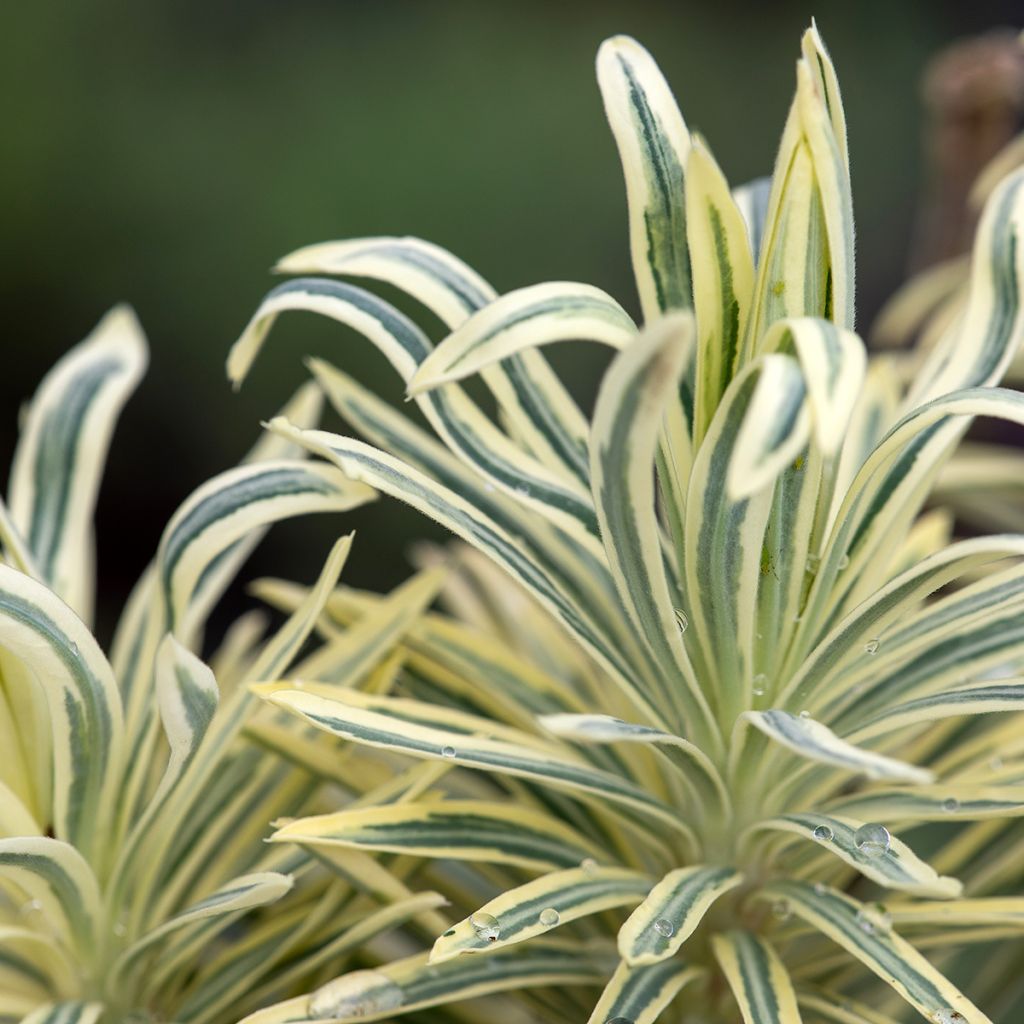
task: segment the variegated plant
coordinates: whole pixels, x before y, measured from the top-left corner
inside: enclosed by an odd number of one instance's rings
[[[340,958],[376,934],[416,918],[428,929],[444,925],[436,893],[413,894],[396,882],[370,893],[300,852],[262,844],[272,817],[316,809],[323,777],[268,752],[269,737],[243,737],[261,710],[245,683],[284,672],[299,653],[343,567],[351,538],[336,544],[315,587],[274,635],[263,641],[266,623],[246,615],[232,628],[209,668],[193,652],[208,612],[269,524],[288,516],[350,509],[374,494],[327,464],[309,462],[291,443],[267,434],[241,465],[201,486],[180,508],[165,529],[156,557],[126,605],[109,662],[89,630],[94,593],[92,516],[111,431],[146,362],[146,345],[133,313],[118,308],[46,377],[28,411],[11,475],[9,510],[0,502],[0,995],[0,1021],[63,1024],[130,1021],[218,1022],[315,984],[337,971]],[[386,677],[396,632],[430,600],[437,580],[426,578],[396,596],[381,614],[322,650],[318,663],[331,677],[352,683]],[[307,385],[290,405],[288,414],[311,426],[319,416],[319,392]]]
[[[1024,686],[1016,676],[1024,651],[1024,535],[952,537],[950,515],[925,508],[934,484],[976,416],[1024,424],[1024,396],[997,386],[1023,338],[1024,174],[991,183],[966,285],[922,359],[868,358],[854,328],[854,243],[844,115],[833,67],[815,29],[804,35],[796,88],[771,181],[731,191],[704,142],[690,134],[652,58],[632,39],[612,38],[598,54],[598,78],[626,177],[632,257],[644,323],[639,330],[619,302],[594,287],[557,281],[501,295],[451,254],[417,239],[379,238],[310,246],[284,259],[281,271],[304,274],[269,293],[230,355],[229,376],[242,381],[279,313],[315,311],[356,330],[385,353],[441,442],[331,366],[315,360],[310,368],[332,403],[367,441],[274,421],[273,432],[444,524],[477,553],[449,592],[468,627],[431,616],[409,634],[396,690],[371,694],[292,678],[260,687],[270,706],[289,711],[322,734],[290,746],[290,757],[327,761],[326,742],[349,739],[402,766],[413,757],[436,771],[420,795],[282,823],[277,842],[331,854],[382,851],[381,865],[408,880],[415,873],[450,897],[462,917],[427,949],[370,950],[360,971],[249,1017],[250,1024],[318,1019],[379,1020],[406,1013],[421,1021],[758,1022],[1008,1022],[1022,1015],[1023,839],[1014,819],[1024,810]],[[616,349],[588,423],[538,348],[580,338]],[[389,303],[337,277],[368,277],[408,293],[446,325],[440,345]],[[324,637],[379,607],[371,596],[337,591],[320,626]],[[980,464],[966,487],[978,504],[1015,481]],[[460,385],[479,374],[499,409],[495,423]],[[496,1017],[459,1001],[502,991]],[[266,595],[296,608],[303,591],[268,584]]]

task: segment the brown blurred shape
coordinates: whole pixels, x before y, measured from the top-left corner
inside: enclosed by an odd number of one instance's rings
[[[1020,32],[1010,29],[999,29],[960,41],[943,50],[929,62],[922,79],[923,99],[926,107],[925,152],[928,178],[918,214],[910,260],[911,271],[917,271],[968,251],[978,216],[967,201],[971,186],[981,169],[1024,127],[1024,41]]]

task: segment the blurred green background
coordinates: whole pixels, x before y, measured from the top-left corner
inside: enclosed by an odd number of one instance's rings
[[[843,3],[488,2],[300,1],[62,2],[6,4],[0,46],[0,86],[6,99],[0,179],[4,201],[2,299],[7,354],[0,377],[0,452],[10,461],[19,406],[54,360],[118,300],[133,303],[149,335],[153,365],[120,424],[98,513],[101,636],[153,550],[167,517],[194,486],[236,460],[305,375],[300,360],[308,351],[325,355],[398,402],[399,381],[368,345],[334,325],[295,315],[283,319],[245,388],[235,396],[224,381],[223,356],[272,280],[267,270],[276,258],[303,244],[334,238],[393,233],[420,235],[453,249],[502,291],[547,279],[579,279],[605,287],[634,310],[620,172],[594,80],[593,57],[601,38],[619,31],[634,34],[652,50],[672,84],[688,122],[706,136],[733,183],[769,172],[793,85],[800,33],[814,14],[836,61],[846,101],[857,221],[860,320],[866,322],[903,275],[915,194],[921,178],[919,75],[929,55],[959,36],[1011,21],[1020,4],[920,1]],[[414,514],[387,501],[344,518],[276,528],[253,560],[251,570],[311,579],[336,534],[354,527],[359,533],[346,579],[384,589],[406,575],[409,539],[439,533]],[[592,392],[601,356],[561,352],[555,360],[583,396]]]

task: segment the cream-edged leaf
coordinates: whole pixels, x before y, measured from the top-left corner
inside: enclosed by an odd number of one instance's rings
[[[749,932],[735,930],[712,936],[711,943],[714,954],[729,984],[745,1024],[800,1024],[801,1018],[791,980],[779,956],[767,941]]]
[[[744,345],[748,317],[753,296],[754,268],[750,242],[743,216],[730,192],[725,178],[710,152],[700,139],[693,139],[686,166],[686,220],[692,267],[694,309],[697,328],[695,438],[699,441],[731,379],[750,356]]]
[[[546,875],[503,893],[454,926],[437,939],[430,954],[431,963],[436,963],[467,954],[479,954],[530,939],[575,920],[609,909],[639,902],[650,890],[651,880],[644,874],[623,868],[588,865]]]
[[[297,997],[247,1016],[241,1024],[298,1024],[314,1020],[329,1020],[344,1024],[382,1020],[434,1006],[518,988],[565,985],[598,985],[611,969],[614,959],[602,949],[583,949],[578,945],[539,940],[482,957],[460,957],[441,963],[428,963],[425,953],[372,970],[359,970],[335,979],[309,995]]]
[[[701,865],[673,870],[664,876],[654,887],[618,931],[618,948],[623,961],[632,966],[655,963],[675,954],[700,923],[707,911],[718,898],[741,883],[744,876],[731,868]]]
[[[940,1020],[939,1011],[959,1014],[972,1024],[991,1024],[990,1019],[975,1006],[910,944],[878,923],[869,928],[864,927],[864,906],[846,895],[823,885],[812,886],[802,882],[777,882],[766,887],[762,894],[764,898],[784,901],[794,914],[825,934],[877,975],[923,1016],[933,1021]]]
[[[610,773],[593,768],[581,761],[574,761],[540,745],[531,747],[504,740],[473,735],[438,724],[426,724],[410,718],[403,705],[379,698],[374,709],[359,706],[356,696],[341,689],[331,698],[298,689],[257,689],[270,703],[301,716],[317,728],[355,742],[425,758],[444,759],[451,764],[536,779],[556,788],[598,794],[619,804],[642,812],[686,834],[688,829],[665,804],[644,790]]]
[[[768,486],[796,459],[806,445],[810,435],[811,418],[808,406],[808,386],[799,365],[792,357],[771,353],[753,364],[750,371],[733,382],[738,394],[745,397],[745,410],[728,466],[726,485],[730,499],[737,502],[750,497]]]
[[[623,35],[605,40],[597,55],[597,74],[605,109],[620,155],[627,192],[632,263],[645,321],[671,309],[684,309],[692,307],[691,269],[687,241],[684,173],[691,139],[670,89],[650,54],[636,41]]]
[[[600,855],[595,846],[577,834],[568,824],[547,813],[522,806],[478,800],[447,800],[353,809],[290,821],[271,836],[272,841],[317,846],[326,844],[431,857],[510,864],[533,870],[564,869]]]
[[[889,834],[883,850],[876,844],[858,843],[857,830],[865,824],[854,819],[815,813],[793,813],[759,823],[755,828],[790,832],[817,843],[821,848],[840,858],[870,879],[887,888],[897,889],[924,897],[939,899],[954,899],[961,893],[963,886],[957,879],[939,876],[928,864],[918,858],[908,846],[895,836]]]
[[[849,771],[863,774],[870,778],[918,783],[929,783],[934,775],[928,770],[858,747],[843,740],[822,723],[809,718],[776,709],[744,712],[743,718],[770,738],[806,759]]]
[[[95,942],[102,911],[101,891],[95,873],[77,849],[66,842],[43,836],[0,838],[0,879],[13,884],[28,894],[45,916],[83,953]]]
[[[424,359],[408,383],[408,394],[414,395],[446,383],[466,378],[497,362],[517,353],[559,341],[589,340],[621,349],[635,337],[637,328],[622,306],[600,288],[573,282],[550,282],[516,290],[503,295],[471,316]]]
[[[602,381],[595,408],[590,443],[593,496],[605,552],[621,601],[638,635],[643,639],[656,668],[656,691],[649,696],[670,717],[680,701],[696,727],[701,717],[710,718],[710,709],[699,687],[680,636],[665,567],[656,512],[654,466],[662,422],[673,403],[678,402],[678,386],[684,368],[692,356],[694,324],[690,315],[681,313],[659,319],[634,340],[613,362]]]
[[[143,374],[148,358],[146,342],[137,318],[127,306],[114,307],[86,339],[62,358],[43,380],[31,404],[15,454],[10,485],[10,510],[14,521],[46,583],[86,621],[91,620],[94,597],[93,562],[93,514],[110,439],[122,407]]]
[[[123,752],[123,725],[121,704],[111,668],[91,633],[80,619],[49,588],[8,567],[0,565],[0,642],[10,655],[18,659],[38,683],[45,698],[52,724],[54,768],[54,832],[58,839],[66,839],[88,855],[99,843],[112,810],[111,787],[121,773]]]
[[[701,979],[704,973],[702,969],[685,965],[673,959],[653,964],[631,966],[624,962],[620,964],[604,989],[589,1019],[587,1024],[606,1024],[611,1021],[625,1020],[635,1024],[653,1024],[685,985]]]

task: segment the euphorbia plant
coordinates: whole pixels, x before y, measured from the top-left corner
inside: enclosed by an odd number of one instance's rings
[[[208,481],[181,506],[164,531],[156,556],[133,593],[119,624],[110,661],[89,630],[95,590],[91,518],[112,429],[147,360],[145,341],[133,313],[117,308],[49,373],[27,412],[11,475],[9,508],[0,506],[0,1020],[58,1024],[130,1021],[222,1021],[324,979],[355,946],[412,918],[442,928],[436,893],[413,894],[399,887],[368,893],[303,855],[262,844],[272,817],[316,810],[322,775],[268,752],[274,735],[264,728],[257,743],[250,681],[285,672],[300,652],[347,556],[351,538],[339,540],[310,594],[270,637],[250,615],[238,621],[208,667],[197,655],[207,614],[269,524],[289,516],[349,509],[373,497],[373,491],[324,464],[310,462],[290,443],[266,434],[241,465]],[[320,652],[319,669],[344,682],[378,679],[398,627],[430,600],[436,582],[427,578]],[[289,414],[315,424],[321,401],[308,385],[292,401]]]
[[[316,1019],[475,1019],[459,1000],[499,990],[501,1019],[610,1022],[895,1022],[912,1013],[938,1024],[1015,1020],[1020,996],[1021,930],[1021,778],[1022,536],[951,537],[949,518],[923,511],[936,478],[977,415],[1024,423],[1024,398],[997,386],[1022,338],[1024,175],[1015,172],[991,189],[973,251],[969,289],[920,363],[868,359],[854,328],[854,245],[844,114],[832,64],[815,29],[804,35],[796,86],[770,185],[731,190],[704,141],[691,136],[652,58],[632,39],[609,39],[598,55],[598,77],[626,176],[632,257],[644,324],[598,288],[558,281],[500,295],[450,253],[415,239],[382,238],[320,244],[286,257],[279,269],[307,275],[272,290],[230,355],[229,374],[240,382],[280,312],[309,309],[350,326],[384,351],[441,442],[320,360],[311,369],[334,406],[367,440],[273,422],[274,432],[439,521],[498,568],[473,568],[454,592],[457,605],[493,632],[476,638],[477,658],[451,659],[451,627],[427,624],[407,642],[414,661],[390,695],[282,679],[259,692],[326,735],[436,766],[430,792],[285,823],[274,839],[315,851],[372,850],[430,878],[463,916],[431,946],[389,963],[378,949],[366,969],[250,1017],[251,1024]],[[538,348],[580,338],[616,349],[588,422]],[[415,322],[370,292],[329,276],[372,278],[409,293],[446,325],[437,349]],[[339,592],[326,607],[325,635],[376,606],[370,596]],[[458,383],[478,373],[495,397],[499,427]],[[997,941],[983,969],[971,971],[973,944]]]

